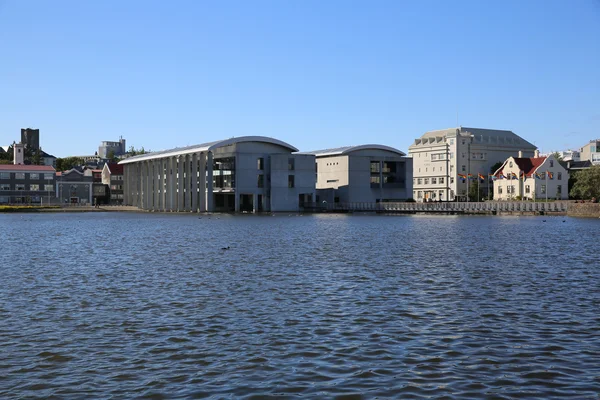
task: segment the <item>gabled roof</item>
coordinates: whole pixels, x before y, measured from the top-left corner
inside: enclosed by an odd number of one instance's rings
[[[504,169],[508,161],[512,158],[520,171],[524,171],[524,172],[527,177],[531,177],[539,167],[543,164],[547,157],[530,158],[523,158],[511,157],[505,161],[502,165],[494,174],[494,175],[498,176],[499,174],[504,172]]]
[[[23,165],[5,164],[1,164],[0,169],[2,171],[9,171],[30,172],[28,171],[37,172],[55,172],[55,170],[52,166],[40,165]]]
[[[174,156],[190,154],[194,153],[211,151],[217,148],[244,142],[261,142],[273,144],[281,146],[292,152],[297,152],[298,149],[287,143],[273,138],[262,136],[241,136],[227,139],[204,143],[202,144],[154,152],[131,157],[120,161],[119,164],[124,164],[153,159],[157,159],[170,156]]]
[[[365,144],[367,145],[349,146],[319,150],[297,153],[300,154],[307,154],[314,155],[317,157],[321,157],[343,155],[349,154],[349,153],[361,150],[382,150],[391,152],[395,153],[400,156],[407,156],[404,152],[389,146],[374,144]]]
[[[122,164],[112,163],[108,163],[104,165],[108,170],[111,175],[123,175],[123,166]]]

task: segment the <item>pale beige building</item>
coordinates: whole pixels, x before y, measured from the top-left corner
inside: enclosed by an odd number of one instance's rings
[[[505,161],[509,156],[517,156],[521,150],[525,156],[532,156],[536,147],[511,131],[461,127],[427,132],[415,141],[409,148],[409,155],[413,160],[413,198],[417,201],[445,201],[466,200],[470,184],[479,184],[482,196],[489,197],[489,192],[494,189],[488,177],[492,166],[497,163]],[[461,175],[468,176],[470,173],[474,179],[460,179]],[[477,179],[480,174],[486,178],[483,182]]]
[[[600,139],[592,140],[580,149],[580,161],[590,161],[594,165],[600,165]]]
[[[539,157],[537,153],[534,158],[509,157],[503,164],[494,174],[494,200],[539,200],[549,199],[564,200],[568,199],[568,188],[569,172],[552,155],[545,157]]]

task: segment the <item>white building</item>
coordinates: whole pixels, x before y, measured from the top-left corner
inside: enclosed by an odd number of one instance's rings
[[[480,175],[488,177],[494,164],[505,161],[507,157],[518,155],[519,151],[523,152],[525,157],[532,156],[536,147],[511,131],[461,127],[427,132],[415,141],[409,148],[409,155],[413,160],[413,198],[419,202],[428,201],[443,201],[466,200],[470,184],[477,184],[477,182],[469,179],[460,179],[460,175],[476,177]],[[488,198],[488,193],[493,189],[489,179],[485,179],[479,188],[480,195]]]
[[[509,157],[494,174],[494,200],[512,200],[525,199],[529,200],[550,199],[564,200],[568,199],[568,188],[569,172],[552,155],[545,157],[535,157],[531,158],[513,157]]]
[[[406,154],[394,148],[381,145],[370,144],[358,146],[350,146],[302,153],[316,156],[317,196],[317,202],[341,203],[364,202],[372,203],[398,201],[404,201],[412,196],[412,160],[406,157]]]
[[[590,161],[594,165],[600,165],[600,139],[592,140],[581,148],[580,153],[580,161]]]
[[[291,154],[299,150],[281,140],[259,136],[244,136],[192,146],[145,154],[125,159],[119,162],[124,168],[124,203],[148,210],[163,211],[197,211],[201,212],[224,211],[274,211],[300,211],[305,203],[313,203],[315,196],[315,157],[311,155]]]

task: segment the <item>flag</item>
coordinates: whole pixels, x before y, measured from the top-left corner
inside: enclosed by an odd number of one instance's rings
[[[535,176],[535,178],[540,179],[542,179],[542,176],[538,173],[536,171]]]
[[[553,173],[549,171],[547,171],[547,174],[549,179],[553,179]]]
[[[462,174],[458,174],[458,177],[464,181],[466,179],[466,175]]]
[[[485,176],[483,174],[479,173],[478,175],[479,179],[483,181],[485,180]]]
[[[469,173],[468,175],[468,179],[471,180],[473,179],[473,175]]]
[[[526,175],[524,171],[520,171],[520,176],[523,180],[524,182],[526,179]]]
[[[504,177],[503,173],[500,173],[498,178],[501,179],[505,179],[505,175]]]
[[[517,175],[513,172],[511,173],[512,175],[512,179],[518,179]]]

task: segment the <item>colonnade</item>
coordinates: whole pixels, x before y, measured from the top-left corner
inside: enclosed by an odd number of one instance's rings
[[[200,212],[210,212],[214,211],[213,196],[213,156],[212,151],[153,158],[143,160],[124,163],[124,204],[132,205],[145,210],[157,211]]]

